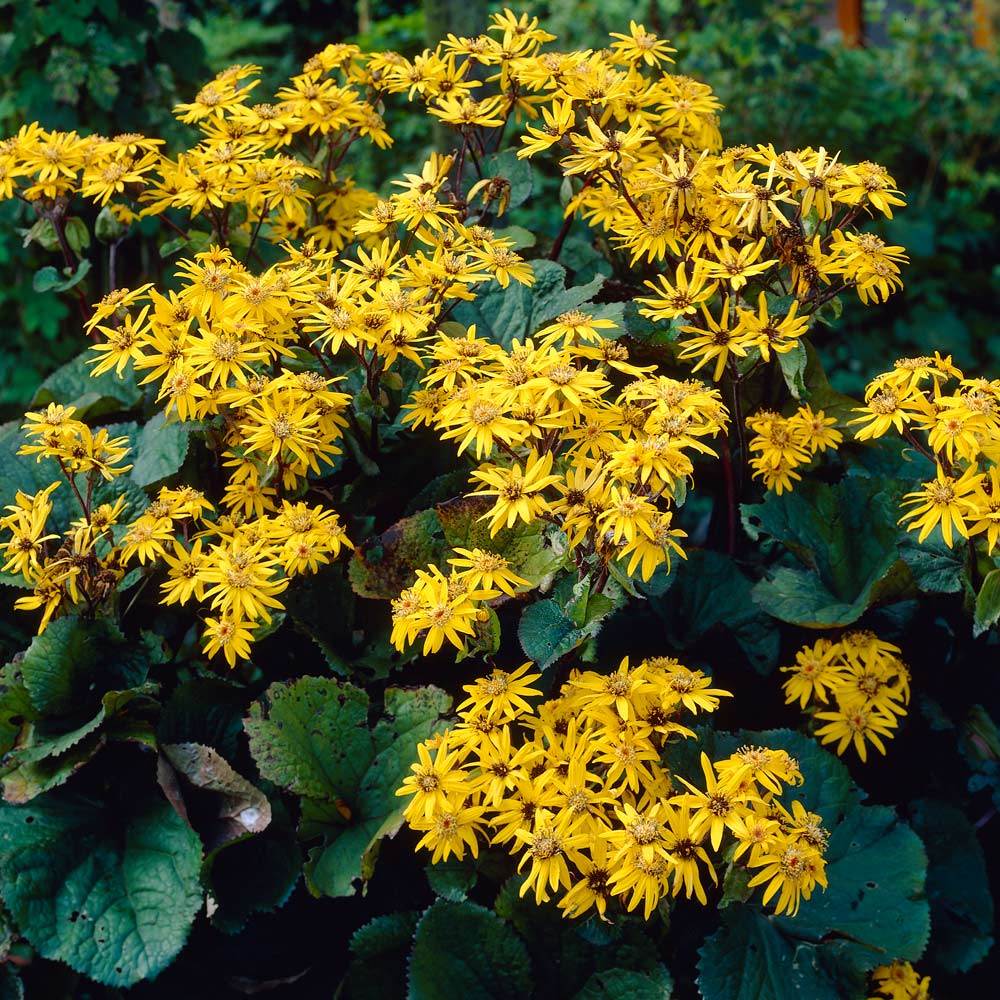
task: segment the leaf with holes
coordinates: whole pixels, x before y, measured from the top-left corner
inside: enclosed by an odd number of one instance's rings
[[[768,917],[751,907],[727,907],[723,915],[721,928],[705,942],[699,952],[698,987],[704,1000],[818,1000],[839,1000],[841,994],[820,964],[820,949],[811,944],[791,941],[779,932]]]
[[[305,677],[291,684],[274,683],[267,691],[267,708],[255,703],[245,724],[250,740],[250,748],[262,775],[302,797],[299,836],[304,841],[321,840],[310,852],[305,871],[308,887],[317,895],[343,896],[353,894],[355,880],[369,876],[375,847],[383,836],[394,834],[401,824],[405,801],[394,794],[413,761],[417,759],[416,745],[435,732],[452,699],[438,688],[387,689],[384,696],[385,716],[371,729],[368,722],[369,700],[360,688],[328,678]]]
[[[125,987],[159,974],[182,948],[202,899],[199,878],[202,854],[199,838],[162,798],[120,799],[115,805],[58,791],[47,794],[26,806],[0,806],[0,892],[22,934],[43,957],[61,961],[90,978],[110,986]]]
[[[815,891],[810,899],[803,901],[796,917],[775,917],[775,926],[796,939],[822,942],[827,960],[866,972],[888,958],[915,961],[924,953],[930,931],[930,910],[924,894],[928,858],[920,838],[889,807],[861,807],[851,810],[832,831],[826,853],[828,889]]]

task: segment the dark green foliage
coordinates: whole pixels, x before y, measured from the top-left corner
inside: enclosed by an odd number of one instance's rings
[[[58,959],[99,982],[125,987],[161,972],[181,948],[202,900],[199,881],[201,847],[197,837],[165,801],[146,798],[108,808],[108,803],[53,792],[38,803],[20,807],[0,805],[0,871],[4,880],[3,899],[27,939],[44,957]]]

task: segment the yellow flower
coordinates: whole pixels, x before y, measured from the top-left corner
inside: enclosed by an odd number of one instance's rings
[[[466,775],[458,766],[458,755],[444,739],[436,748],[432,759],[429,746],[423,742],[417,745],[418,760],[410,766],[412,774],[403,779],[402,785],[394,791],[396,796],[412,795],[413,799],[408,803],[404,815],[409,823],[419,818],[430,819],[434,813],[448,810],[450,800],[460,800],[466,793]]]
[[[882,738],[892,738],[894,729],[899,725],[894,713],[866,709],[860,700],[839,705],[836,711],[816,713],[816,719],[826,721],[827,724],[817,729],[815,735],[825,744],[837,741],[836,753],[841,756],[848,747],[852,745],[863,763],[867,758],[866,740],[870,742],[885,756],[886,750]]]
[[[676,266],[674,284],[670,283],[664,275],[658,275],[659,287],[653,282],[647,280],[644,284],[658,294],[651,297],[640,297],[635,300],[644,304],[647,308],[639,309],[640,314],[655,320],[669,320],[696,312],[696,308],[710,300],[719,285],[717,280],[709,282],[708,271],[709,263],[696,257],[694,261],[681,262]],[[690,277],[688,271],[689,263],[691,267]]]
[[[478,832],[484,824],[483,815],[486,809],[482,806],[464,804],[464,800],[457,797],[448,801],[447,806],[437,810],[429,817],[414,820],[411,824],[415,830],[425,833],[417,845],[417,849],[424,848],[432,850],[432,863],[448,859],[452,854],[460,861],[468,847],[474,857],[478,857]]]
[[[744,358],[754,338],[743,326],[741,317],[732,315],[735,311],[730,309],[730,300],[728,296],[723,300],[720,317],[717,321],[710,313],[706,301],[700,305],[707,329],[691,326],[680,326],[681,332],[695,335],[683,340],[679,357],[683,359],[695,357],[700,359],[692,370],[697,371],[712,360],[716,361],[712,381],[719,381],[731,354]]]
[[[733,291],[737,291],[746,285],[748,278],[762,273],[779,262],[774,259],[760,261],[766,242],[764,237],[755,242],[747,243],[738,249],[731,246],[728,239],[722,238],[715,251],[716,262],[708,262],[707,269],[708,277],[727,281]]]
[[[530,660],[512,672],[495,669],[487,676],[478,679],[475,684],[462,686],[469,696],[456,708],[459,713],[483,713],[498,724],[513,720],[522,714],[532,712],[532,705],[525,699],[542,695],[540,691],[530,685],[541,677],[541,673],[527,673],[534,664]]]
[[[575,860],[579,855],[580,849],[589,839],[586,834],[569,832],[570,815],[565,813],[556,819],[549,810],[543,808],[536,811],[531,828],[518,829],[515,838],[524,845],[525,850],[518,865],[519,873],[530,860],[530,869],[519,890],[519,895],[523,896],[534,889],[535,900],[538,905],[549,899],[549,891],[572,886],[567,859]]]
[[[922,489],[906,494],[902,505],[914,507],[899,519],[901,523],[908,521],[907,530],[921,529],[917,541],[922,542],[938,524],[946,545],[950,548],[953,544],[953,528],[962,538],[968,538],[971,530],[965,519],[975,520],[977,509],[975,495],[983,478],[973,464],[958,479],[945,474],[939,465],[936,478],[922,484]]]
[[[493,537],[505,524],[510,529],[518,519],[530,523],[549,509],[549,503],[540,495],[543,490],[559,481],[559,477],[551,474],[553,459],[550,452],[541,457],[533,450],[528,457],[523,472],[519,461],[509,468],[487,465],[472,473],[472,478],[479,480],[488,487],[473,491],[474,495],[495,496],[496,501],[490,510],[478,520],[490,519],[490,533]]]
[[[204,651],[207,656],[214,657],[221,651],[230,667],[235,667],[237,659],[249,660],[254,622],[224,615],[217,619],[208,617],[205,620],[205,629],[203,635]]]
[[[610,37],[617,39],[612,46],[618,60],[626,63],[635,64],[642,62],[654,68],[664,62],[674,62],[669,56],[676,51],[667,41],[658,39],[657,35],[647,32],[644,25],[630,19],[629,35],[611,31]]]
[[[791,838],[786,837],[778,840],[770,852],[760,856],[755,863],[763,869],[748,882],[749,888],[768,882],[762,900],[765,904],[778,893],[775,914],[785,913],[793,917],[797,912],[802,898],[808,899],[817,883],[826,889],[827,883],[822,856],[815,848]]]

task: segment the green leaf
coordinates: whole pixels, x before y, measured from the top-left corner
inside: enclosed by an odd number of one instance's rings
[[[33,280],[33,290],[38,293],[53,291],[61,292],[71,289],[80,283],[90,271],[91,267],[89,260],[84,259],[79,261],[72,274],[67,274],[68,268],[64,268],[61,274],[54,266],[45,266],[35,273]]]
[[[907,533],[899,541],[899,554],[909,568],[920,591],[927,593],[957,593],[963,590],[963,581],[967,576],[965,565],[965,551],[963,547],[948,547],[939,533],[933,533],[920,544],[913,534]]]
[[[787,387],[795,400],[809,399],[809,394],[804,380],[807,364],[807,353],[805,347],[801,341],[797,341],[791,351],[777,354],[780,367]]]
[[[33,242],[37,242],[43,249],[53,252],[59,250],[59,242],[54,225],[49,218],[40,218],[28,229],[22,229],[18,231],[22,236],[22,247],[26,248]],[[48,270],[55,271],[53,266]]]
[[[617,968],[593,973],[582,990],[576,994],[575,1000],[621,1000],[625,998],[632,1000],[669,1000],[673,990],[673,981],[667,969],[661,965],[657,965],[654,972],[648,973]]]
[[[829,960],[865,971],[893,959],[915,961],[923,954],[930,932],[930,910],[924,894],[928,858],[919,837],[888,806],[861,807],[851,810],[832,831],[826,854],[828,890],[817,889],[809,900],[804,900],[796,917],[775,917],[775,924],[790,936],[823,944]]]
[[[67,241],[74,252],[79,255],[90,246],[90,233],[84,220],[76,216],[65,219],[65,233]],[[89,272],[89,261],[87,270]]]
[[[517,225],[512,225],[495,231],[495,235],[499,239],[510,240],[513,244],[513,249],[518,250],[534,247],[537,242],[537,238],[536,234],[521,226]]]
[[[64,783],[77,771],[90,761],[109,740],[136,740],[152,743],[150,718],[160,707],[153,696],[157,686],[150,684],[132,690],[110,691],[103,695],[98,713],[81,725],[69,724],[63,719],[38,720],[33,708],[22,716],[35,721],[22,723],[17,742],[0,764],[3,798],[10,803],[20,804]],[[15,711],[23,704],[24,689],[18,685],[9,690],[7,700],[12,696]]]
[[[456,997],[488,997],[492,1000],[522,1000],[532,994],[532,978],[529,960],[524,944],[507,924],[489,910],[469,902],[455,902],[439,899],[422,916],[416,930],[409,962],[409,983],[408,1000],[451,1000]]]
[[[263,776],[303,797],[299,836],[305,841],[321,838],[323,843],[312,849],[305,873],[311,891],[333,896],[351,895],[356,878],[369,876],[373,850],[383,836],[394,834],[401,824],[405,801],[394,793],[417,756],[415,744],[429,737],[452,702],[448,695],[436,688],[386,689],[384,702],[386,716],[371,729],[368,725],[368,696],[357,687],[328,678],[305,677],[291,684],[274,683],[267,691],[268,710],[255,703],[245,724],[252,753]]]
[[[274,683],[266,692],[267,711],[258,703],[253,704],[244,725],[250,741],[250,750],[263,777],[301,796],[324,799],[340,798],[357,785],[364,768],[371,760],[371,736],[367,728],[368,697],[361,689],[326,678],[304,677],[292,684]]]
[[[440,532],[440,524],[435,510],[426,510],[409,517],[401,519],[381,533],[370,537],[354,551],[348,569],[350,581],[355,593],[363,597],[386,600],[397,597],[401,591],[413,583],[417,569],[424,569],[429,563],[441,564],[445,551]]]
[[[137,439],[132,442],[132,453],[133,467],[129,474],[131,480],[144,488],[175,474],[181,467],[187,454],[191,427],[176,420],[168,424],[165,412],[161,411],[155,414],[142,429]]]
[[[650,600],[650,607],[665,623],[670,641],[682,648],[693,644],[712,630],[720,628],[731,634],[751,663],[759,672],[767,672],[773,667],[778,657],[780,638],[771,618],[751,599],[752,585],[733,560],[725,554],[708,550],[692,550],[686,561],[678,563],[674,571],[676,582],[670,590]]]
[[[16,804],[25,803],[42,793],[64,783],[78,770],[91,760],[104,743],[106,736],[100,730],[105,717],[103,708],[97,716],[80,727],[59,736],[39,738],[35,733],[28,737],[27,745],[19,746],[3,763],[2,789],[4,801]]]
[[[51,622],[43,633],[33,639],[20,664],[20,671],[35,708],[43,714],[61,714],[73,711],[86,711],[88,705],[95,706],[103,693],[112,689],[135,688],[145,680],[149,664],[148,650],[141,644],[129,642],[116,626],[103,619],[87,621],[76,616],[67,616]]]
[[[536,275],[536,280],[541,279],[539,287],[534,290],[534,299],[531,320],[533,328],[537,329],[553,321],[561,314],[590,302],[603,286],[606,280],[604,275],[598,274],[589,282],[583,285],[564,287],[565,271],[562,266],[550,262],[542,261],[533,263]]]
[[[24,683],[8,683],[4,680],[4,686],[0,695],[0,758],[5,756],[25,739],[25,735],[30,729],[32,724],[38,717]],[[12,667],[8,667],[6,671],[12,671]]]
[[[518,628],[518,637],[524,652],[540,669],[545,670],[558,659],[586,642],[597,628],[579,628],[554,599],[546,599],[535,603],[526,608],[521,617]]]
[[[1000,569],[994,569],[986,575],[976,599],[973,631],[973,635],[977,637],[994,626],[1000,616]]]
[[[841,994],[821,966],[818,948],[809,944],[792,942],[782,935],[768,918],[751,907],[728,907],[723,913],[722,926],[699,950],[697,986],[705,1000],[839,1000]]]
[[[3,898],[23,935],[43,957],[64,962],[73,969],[103,984],[125,987],[160,973],[181,949],[202,900],[199,879],[201,844],[194,833],[162,798],[137,802],[123,798],[117,806],[57,791],[26,806],[0,806],[0,879]]]
[[[77,407],[74,418],[93,417],[128,410],[138,405],[142,398],[142,391],[137,385],[132,370],[127,368],[122,378],[113,369],[96,376],[91,376],[91,368],[86,362],[93,358],[93,353],[86,351],[64,365],[43,381],[31,402],[31,406],[37,409],[45,406],[50,402]]]
[[[931,941],[929,952],[935,963],[953,973],[964,973],[986,957],[994,942],[995,913],[985,856],[973,826],[961,811],[948,803],[928,799],[914,803],[913,825],[925,845],[929,860],[926,890],[931,909]]]
[[[436,895],[451,901],[460,901],[465,899],[478,880],[478,872],[475,859],[468,857],[461,860],[454,858],[425,865],[425,872],[429,885]]]
[[[505,289],[490,285],[478,294],[474,302],[460,302],[453,312],[454,319],[465,327],[476,324],[478,334],[508,349],[514,339],[523,340],[563,312],[581,306],[592,299],[604,284],[605,278],[600,274],[587,284],[569,288],[565,287],[566,269],[556,262],[545,260],[532,261],[532,270],[536,280],[530,288],[513,282]],[[594,306],[595,313],[605,307]]]
[[[350,947],[353,958],[344,981],[343,996],[349,1000],[386,1000],[397,997],[405,997],[407,990],[407,958],[420,914],[406,910],[377,917],[357,930],[351,938]]]
[[[478,335],[509,349],[514,339],[523,340],[531,334],[532,292],[528,287],[512,281],[506,289],[491,283],[482,291],[478,291],[475,300],[471,302],[461,301],[452,312],[453,319],[464,327],[476,326]]]
[[[776,619],[810,627],[827,627],[850,624],[858,619],[877,597],[876,586],[886,588],[905,573],[905,566],[898,564],[896,499],[879,480],[849,476],[834,486],[807,481],[793,492],[779,496],[770,493],[762,504],[742,506],[743,526],[753,541],[766,534],[782,542],[807,569],[802,570],[781,566],[773,570],[770,577],[754,586],[754,600]],[[895,566],[898,576],[889,576]]]

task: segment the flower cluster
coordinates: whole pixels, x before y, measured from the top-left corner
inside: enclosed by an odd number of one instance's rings
[[[814,733],[824,744],[837,742],[836,751],[841,756],[851,745],[863,762],[867,757],[867,741],[885,755],[884,740],[892,738],[910,698],[909,670],[899,657],[900,649],[869,632],[847,632],[836,642],[823,638],[797,652],[795,665],[780,668],[790,675],[783,685],[787,704],[798,702],[801,709],[811,707],[815,719],[824,723]],[[817,707],[831,706],[829,711],[815,711]]]
[[[456,548],[454,557],[447,560],[451,570],[447,576],[435,565],[431,564],[426,570],[418,570],[416,582],[393,601],[393,620],[392,643],[401,651],[424,633],[423,655],[438,651],[446,639],[460,649],[475,632],[475,625],[490,620],[486,602],[506,596],[514,596],[516,588],[530,587],[531,583],[513,572],[506,558],[489,550]]]
[[[889,965],[878,966],[870,973],[875,992],[868,1000],[932,1000],[930,992],[930,976],[921,977],[909,962],[897,961]]]
[[[851,422],[862,425],[854,434],[860,440],[878,438],[893,430],[935,466],[936,475],[904,498],[903,506],[911,508],[901,518],[909,530],[919,530],[918,540],[922,543],[937,526],[947,546],[952,547],[956,536],[972,540],[983,534],[988,554],[994,553],[1000,534],[1000,380],[964,376],[949,357],[933,356],[899,359],[891,371],[880,374],[867,385],[862,415]]]
[[[43,632],[54,614],[84,609],[91,614],[112,596],[132,563],[152,570],[158,562],[168,573],[160,588],[162,604],[187,604],[192,598],[205,603],[217,617],[206,617],[203,638],[207,655],[222,653],[232,667],[238,658],[247,658],[255,627],[271,622],[271,610],[284,608],[277,598],[293,576],[316,571],[350,543],[334,511],[284,500],[272,512],[249,519],[239,514],[210,519],[214,507],[201,492],[189,487],[161,488],[156,498],[128,523],[122,519],[129,502],[121,494],[112,502],[96,502],[99,479],[111,481],[133,467],[120,465],[129,451],[127,437],[109,438],[105,428],[95,432],[73,418],[74,408],[51,404],[45,410],[28,414],[24,427],[29,440],[19,452],[56,460],[80,507],[82,517],[73,521],[56,549],[60,536],[48,530],[54,490],[62,484],[58,480],[31,496],[19,491],[8,515],[0,519],[0,530],[10,531],[3,571],[21,575],[34,593],[15,602],[19,610],[44,610],[37,632]]]
[[[58,474],[50,485],[30,495],[19,490],[7,516],[0,518],[0,530],[11,533],[5,544],[6,561],[1,570],[21,576],[34,593],[14,601],[17,610],[43,611],[38,630],[41,634],[57,610],[74,606],[92,608],[109,597],[124,576],[124,557],[115,540],[114,528],[119,522],[125,505],[123,496],[110,503],[94,503],[95,489],[126,474],[133,466],[123,464],[129,452],[127,437],[111,437],[106,427],[95,431],[74,417],[75,408],[50,403],[44,411],[28,413],[23,429],[27,439],[18,454],[54,459],[80,504],[84,517],[71,523],[62,535],[49,530],[53,508],[52,493],[62,484]]]
[[[817,451],[824,452],[829,448],[836,449],[844,437],[835,427],[836,419],[827,417],[822,410],[815,412],[807,404],[800,407],[788,418],[772,411],[762,410],[746,419],[746,425],[755,435],[748,444],[748,450],[757,455],[749,461],[755,478],[761,477],[766,488],[779,494],[793,488],[793,480],[802,480],[797,468],[810,462]]]
[[[500,451],[503,461],[483,461],[470,475],[477,488],[468,496],[485,498],[489,505],[480,519],[488,522],[491,536],[518,523],[529,524],[539,520],[558,527],[579,569],[593,569],[606,578],[610,562],[622,563],[625,573],[648,580],[660,565],[670,568],[671,553],[685,557],[678,541],[685,533],[672,527],[671,502],[694,472],[692,454],[716,455],[705,440],[723,431],[729,418],[717,392],[696,381],[655,377],[627,363],[627,352],[613,341],[602,341],[594,327],[603,322],[574,309],[538,332],[538,345],[532,338],[506,349],[477,336],[473,326],[463,338],[441,334],[430,352],[433,362],[404,419],[416,425],[427,422],[480,460]],[[410,643],[426,625],[409,589],[394,604],[399,639]],[[636,377],[617,391],[609,377],[612,368]],[[461,650],[465,641],[454,631],[448,638]]]
[[[631,667],[627,658],[609,675],[574,670],[556,698],[539,704],[530,662],[511,672],[498,669],[465,688],[469,696],[458,708],[459,723],[418,747],[420,758],[396,794],[411,796],[404,817],[436,861],[478,853],[480,840],[508,846],[524,876],[520,891],[541,903],[558,891],[558,905],[567,917],[595,910],[603,918],[614,901],[649,918],[661,900],[681,893],[707,904],[704,879],[717,883],[716,866],[725,836],[734,840],[734,859],[755,871],[749,885],[765,885],[764,902],[777,897],[776,912],[795,913],[817,884],[826,886],[823,857],[827,836],[819,818],[794,801],[789,811],[779,799],[785,787],[801,783],[797,762],[784,751],[746,745],[718,763],[701,754],[704,783],[691,783],[669,770],[670,751],[677,739],[695,735],[684,723],[685,715],[714,711],[727,692],[711,687],[711,678],[668,657],[655,657]]]

